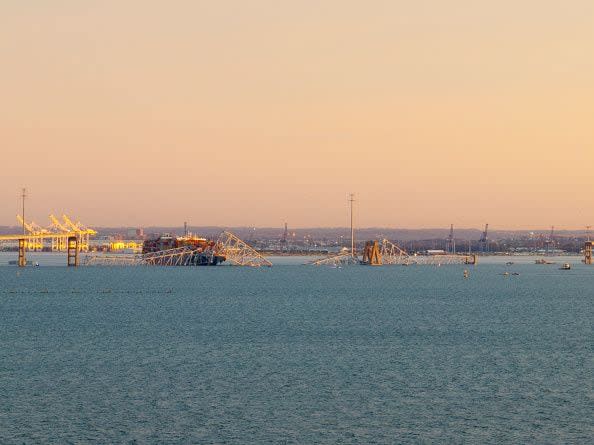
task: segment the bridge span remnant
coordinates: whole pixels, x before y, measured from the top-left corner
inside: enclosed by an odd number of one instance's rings
[[[366,242],[361,260],[357,257],[356,252],[354,256],[349,252],[343,252],[306,263],[310,265],[325,265],[336,266],[357,264],[378,266],[383,265],[433,265],[437,266],[459,264],[472,265],[477,264],[478,259],[476,255],[447,254],[429,255],[424,255],[410,254],[396,244],[384,238],[380,243],[376,240]]]

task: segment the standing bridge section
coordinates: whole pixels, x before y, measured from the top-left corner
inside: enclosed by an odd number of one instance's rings
[[[355,255],[353,255],[349,252],[345,252],[312,261],[306,264],[313,265],[328,265],[333,266],[357,264],[378,266],[385,265],[432,265],[437,266],[459,264],[473,265],[477,263],[477,255],[471,255],[446,254],[434,255],[422,255],[410,254],[396,244],[384,238],[381,243],[376,240],[366,242],[361,260]]]

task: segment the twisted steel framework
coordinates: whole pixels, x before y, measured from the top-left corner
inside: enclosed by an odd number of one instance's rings
[[[215,250],[226,257],[226,261],[233,265],[242,266],[258,267],[265,266],[269,267],[273,264],[261,254],[242,240],[232,233],[224,230],[220,235],[217,241]]]
[[[130,255],[120,254],[116,255],[96,254],[89,254],[84,257],[82,264],[89,266],[184,266],[201,265],[200,258],[210,253],[188,246],[137,255]],[[272,266],[271,262],[242,240],[230,232],[225,231],[220,234],[210,255],[221,255],[225,257],[228,264],[239,266],[257,267],[264,266]]]
[[[375,265],[434,265],[436,266],[458,264],[476,264],[476,255],[457,255],[453,254],[439,255],[409,255],[406,251],[396,244],[391,242],[383,238],[380,249],[380,263]],[[359,264],[365,264],[360,261],[356,255],[352,255],[348,251],[335,255],[312,261],[306,264],[313,265],[322,265],[337,266]]]

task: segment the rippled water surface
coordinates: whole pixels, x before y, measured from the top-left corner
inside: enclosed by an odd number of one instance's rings
[[[594,268],[574,263],[572,271],[560,271],[557,266],[538,266],[527,264],[482,264],[470,269],[470,279],[462,279],[464,266],[348,267],[340,269],[286,265],[257,270],[228,267],[194,268],[120,268],[0,267],[0,443],[296,443],[591,443],[594,432]],[[520,272],[519,276],[500,276],[505,270]]]

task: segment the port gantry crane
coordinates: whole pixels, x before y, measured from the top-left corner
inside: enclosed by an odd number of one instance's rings
[[[89,241],[91,235],[96,235],[97,232],[94,230],[86,227],[79,222],[73,223],[67,215],[63,214],[62,218],[66,224],[76,235],[79,241],[80,250],[85,251],[89,251]]]
[[[479,248],[480,252],[485,253],[489,251],[488,236],[488,228],[489,224],[487,223],[484,230],[481,235],[480,239],[479,240]]]
[[[89,238],[98,232],[79,223],[73,224],[66,215],[63,215],[64,222],[59,221],[53,214],[49,216],[51,224],[47,227],[42,227],[34,222],[28,222],[24,220],[21,215],[17,215],[18,225],[22,225],[25,233],[21,234],[4,235],[0,235],[0,241],[16,241],[23,240],[23,247],[27,250],[43,250],[45,246],[45,242],[49,240],[51,244],[51,251],[66,251],[68,247],[68,237],[77,237],[77,250],[89,251]]]
[[[25,228],[25,235],[30,235],[26,239],[25,244],[27,249],[36,251],[43,249],[43,239],[38,237],[41,235],[51,233],[47,230],[38,225],[34,222],[28,223],[23,219],[21,215],[16,215],[17,219],[20,225]]]
[[[68,228],[62,223],[52,214],[50,214],[49,217],[51,224],[49,227],[53,232],[57,234],[55,237],[52,237],[52,250],[62,251],[66,249],[67,240],[67,236],[58,234],[65,234],[70,233],[70,229]]]
[[[446,240],[446,252],[449,254],[455,254],[456,252],[455,242],[454,233],[454,228],[453,224],[451,224],[450,231],[448,236]]]
[[[549,256],[554,254],[555,247],[554,232],[554,226],[551,226],[551,230],[549,235],[545,242],[545,255]]]

